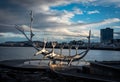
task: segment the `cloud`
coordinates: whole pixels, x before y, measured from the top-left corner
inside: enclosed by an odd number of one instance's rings
[[[97,0],[84,0],[86,1],[80,0],[52,0],[48,1],[50,0],[35,0],[37,1],[29,0],[12,0],[8,3],[11,3],[10,9],[4,8],[5,9],[1,11],[0,16],[2,23],[7,24],[7,23],[11,24],[26,25],[28,26],[30,22],[29,17],[30,17],[29,14],[30,12],[27,10],[33,10],[34,14],[34,21],[33,28],[45,29],[47,28],[60,27],[60,26],[62,27],[68,25],[72,25],[74,23],[71,19],[77,14],[78,14],[82,15],[83,13],[83,12],[80,8],[74,7],[72,12],[70,11],[65,10],[61,11],[56,10],[52,10],[51,7],[55,6],[59,6],[66,5],[73,3],[79,3],[77,4],[83,3],[83,4],[85,3],[94,2]],[[4,29],[4,28],[8,29],[9,32],[13,31],[13,28],[11,31],[11,28],[5,27],[0,27]],[[100,12],[96,10],[94,12],[92,11],[90,12],[91,14]],[[18,9],[14,10],[16,8],[12,8],[16,5],[18,6]],[[23,11],[28,11],[27,13],[23,14]],[[19,10],[19,12],[16,12],[16,10]],[[83,20],[78,20],[81,21]]]
[[[56,12],[56,16],[49,16],[47,20],[49,22],[54,22],[62,24],[69,25],[71,24],[71,20],[70,20],[73,16],[74,18],[74,13],[66,11],[65,9],[64,11],[60,12],[58,16]]]
[[[97,10],[93,10],[95,11],[88,11],[88,14],[94,14],[101,13]]]
[[[19,27],[25,30],[23,31],[28,31],[29,32],[30,31],[30,27],[26,25],[22,25]],[[32,31],[39,31],[39,29],[33,28],[32,27]]]
[[[0,22],[3,23],[10,23],[8,24],[13,23],[14,20],[12,19],[17,19],[17,16],[13,14],[13,13],[8,10],[0,9]],[[12,20],[13,20],[13,21],[12,22]]]
[[[114,28],[119,29],[120,29],[120,26],[112,26],[113,30]]]
[[[120,22],[120,19],[118,18],[109,18],[111,19],[106,19],[100,22],[97,22],[84,25],[84,26],[89,27],[96,27],[105,25],[115,23]]]
[[[77,32],[74,32],[68,29],[63,27],[64,28],[58,28],[60,29],[54,28],[54,30],[50,29],[47,29],[48,32],[53,32],[53,35],[55,32],[55,34],[63,36],[77,36],[75,37],[80,36],[82,36],[82,34]]]
[[[120,39],[120,32],[116,32],[114,35],[114,39]]]
[[[21,34],[17,34],[9,32],[7,33],[0,33],[0,37],[1,36],[5,38],[9,38],[7,37],[13,38],[14,37],[19,38],[17,37],[21,38],[25,37]]]
[[[83,14],[83,11],[76,7],[75,8],[74,6],[73,11],[75,14],[81,14],[79,15]]]
[[[112,18],[114,19],[106,19],[106,20],[95,23],[87,24],[81,24],[83,25],[79,24],[68,25],[64,25],[63,27],[60,26],[52,28],[54,29],[48,28],[47,28],[43,30],[39,29],[34,29],[33,27],[33,32],[35,33],[35,37],[41,39],[39,38],[43,38],[44,36],[44,32],[48,33],[47,34],[46,38],[50,38],[54,37],[55,40],[59,39],[62,40],[66,40],[66,39],[69,35],[72,40],[72,38],[75,39],[75,38],[72,37],[76,37],[78,40],[78,37],[85,37],[82,39],[86,39],[86,38],[88,35],[88,30],[89,30],[98,26],[103,26],[101,25],[109,24],[113,23],[120,22],[120,19],[116,18]],[[0,36],[1,34],[3,38],[3,36],[6,37],[19,37],[23,38],[25,37],[20,34],[17,34],[17,35],[13,33],[0,33]],[[95,38],[99,38],[100,34],[99,35],[99,30],[95,30],[93,31],[92,32],[92,36],[93,40]],[[26,30],[24,31],[29,31],[29,26],[25,25],[20,26]],[[40,33],[42,32],[43,34]],[[37,35],[36,33],[37,31]]]
[[[80,23],[83,24],[85,23],[85,21],[79,20],[77,22],[79,25]]]
[[[21,5],[21,6],[26,8],[35,10],[36,12],[47,11],[49,11],[50,7],[55,6],[67,5],[73,3],[81,2],[83,0],[68,0],[70,1],[66,0],[35,0],[37,1],[29,0],[24,0],[26,1],[22,0],[11,0],[11,3]],[[90,0],[86,0],[88,1]],[[37,10],[38,11],[36,11],[36,10]]]
[[[107,24],[120,22],[120,19],[118,18],[109,18],[111,19],[106,19],[103,21],[99,23],[96,24],[100,25],[104,25]]]
[[[79,23],[73,24],[70,26],[68,27],[72,27],[70,28],[68,29],[72,30],[76,30],[75,29],[77,30],[80,29],[87,30],[89,28],[93,28],[95,30],[96,27],[101,27],[102,29],[102,26],[111,24],[115,23],[119,23],[120,21],[120,19],[118,18],[109,18],[111,19],[106,19],[102,21],[90,23]],[[75,28],[71,29],[73,26]]]
[[[96,30],[94,29],[99,26],[99,27],[103,28],[101,26],[114,23],[120,22],[120,19],[118,18],[114,18],[110,19],[106,19],[102,21],[98,22],[91,23],[85,24],[87,23],[80,24],[82,23],[78,24],[79,23],[75,24],[67,25],[60,27],[62,26],[55,27],[54,30],[53,30],[49,28],[45,30],[47,31],[54,32],[60,34],[58,33],[62,34],[69,35],[73,36],[71,35],[76,36],[88,36],[88,32],[87,31],[91,29],[92,29]]]
[[[120,7],[120,0],[95,0],[95,1],[90,4],[92,4],[98,6],[96,5],[107,6],[111,6]]]
[[[36,1],[32,0],[7,0],[6,3],[7,3],[4,7],[3,9],[3,6],[0,6],[0,31],[1,33],[5,32],[9,32],[8,34],[10,34],[11,36],[12,37],[16,37],[12,35],[17,32],[18,34],[18,32],[14,27],[15,24],[19,25],[25,29],[25,31],[29,31],[30,18],[29,11],[32,10],[33,10],[34,16],[33,27],[33,31],[37,32],[46,31],[50,31],[51,33],[54,32],[58,34],[69,36],[86,36],[88,35],[88,31],[90,28],[94,28],[100,26],[115,23],[120,22],[120,19],[118,18],[111,18],[103,20],[104,21],[89,23],[85,23],[85,20],[80,20],[77,22],[72,21],[71,19],[75,17],[75,15],[83,16],[83,14],[85,14],[81,8],[76,7],[72,7],[71,11],[66,10],[62,10],[60,11],[56,9],[51,9],[51,7],[65,6],[69,5],[73,3],[78,4],[82,4],[89,5],[87,4],[94,5],[103,5],[104,7],[104,3],[106,5],[112,4],[112,3],[117,6],[120,4],[120,1],[118,0],[34,0]],[[97,10],[92,10],[94,11],[88,11],[88,15],[89,14],[101,13]],[[7,34],[2,34],[2,35],[7,36]],[[9,33],[13,33],[12,32],[14,33],[12,34]],[[96,37],[98,35],[97,33]],[[63,39],[63,37],[60,38]]]
[[[7,2],[8,4],[5,8],[1,10],[0,8],[0,23],[8,25],[6,24],[11,24],[15,25],[13,24],[23,25],[21,24],[29,25],[30,21],[29,20],[29,16],[30,10],[33,10],[34,14],[34,24],[35,28],[39,28],[43,29],[51,27],[56,27],[60,25],[60,24],[63,25],[61,24],[69,25],[71,24],[71,20],[70,20],[74,15],[74,13],[73,12],[69,12],[65,10],[60,12],[56,10],[52,10],[49,8],[53,6],[66,5],[72,3],[80,2],[82,0],[69,0],[71,1],[65,0],[37,0],[36,1],[30,0],[12,0]],[[4,29],[7,29],[5,30],[10,32],[12,31],[16,31],[10,28],[13,26],[4,26],[2,24],[0,29],[2,29],[4,30],[0,30],[1,31],[5,31]],[[75,12],[78,14],[80,14],[80,12],[77,8]],[[26,11],[27,11],[29,11],[24,14],[22,13]],[[16,6],[17,4],[17,8]]]

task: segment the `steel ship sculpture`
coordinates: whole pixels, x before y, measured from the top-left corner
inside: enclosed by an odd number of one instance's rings
[[[46,42],[48,41],[44,40],[44,45],[42,49],[37,48],[35,44],[32,40],[32,38],[34,35],[32,29],[33,19],[33,15],[32,10],[30,16],[31,14],[30,32],[30,38],[26,35],[24,29],[17,25],[14,27],[21,32],[31,44],[37,51],[34,55],[35,56],[43,54],[42,55],[44,56],[43,59],[47,58],[51,60],[51,61],[55,61],[68,62],[68,65],[71,65],[72,62],[81,60],[83,58],[86,56],[90,49],[90,43],[91,29],[89,32],[89,36],[87,37],[88,39],[88,45],[86,50],[79,53],[77,53],[78,47],[77,45],[76,48],[76,54],[72,54],[70,57],[70,55],[68,56],[65,54],[59,53],[61,54],[55,53],[54,47],[55,49],[56,43],[57,42],[52,42],[52,50],[50,51],[46,50]],[[62,53],[62,48],[61,51]],[[70,54],[70,51],[69,52]]]
[[[78,45],[74,48],[76,48],[76,53],[71,55],[70,56],[71,52],[69,48],[69,54],[64,54],[62,53],[63,45],[60,47],[60,53],[56,53],[55,50],[55,48],[57,44],[56,42],[52,42],[52,49],[47,51],[46,46],[47,41],[45,40],[42,48],[38,48],[32,39],[33,37],[34,36],[35,36],[32,30],[33,18],[33,14],[31,10],[30,17],[31,15],[30,32],[30,37],[28,37],[23,28],[20,27],[22,26],[16,25],[15,24],[15,28],[23,34],[35,50],[37,50],[37,51],[34,55],[33,53],[33,57],[36,56],[41,55],[44,57],[41,59],[28,59],[10,60],[0,61],[0,68],[14,69],[12,70],[12,72],[8,70],[7,71],[11,73],[15,74],[13,71],[14,70],[17,74],[16,75],[21,72],[22,72],[23,76],[25,75],[26,71],[30,71],[30,75],[31,74],[31,70],[35,75],[36,71],[39,73],[41,73],[37,71],[43,71],[48,74],[52,74],[49,76],[51,77],[51,75],[56,76],[57,79],[59,76],[60,80],[62,78],[66,79],[65,82],[68,81],[72,82],[74,81],[78,82],[80,81],[87,82],[91,81],[98,82],[120,82],[119,75],[120,77],[120,68],[111,66],[109,65],[117,64],[115,65],[120,65],[120,62],[87,62],[87,64],[84,60],[85,63],[82,65],[79,64],[75,65],[71,64],[74,62],[82,62],[81,60],[87,55],[90,50],[90,46],[91,30],[89,32],[89,36],[86,38],[88,39],[88,43],[87,48],[79,53],[78,52]],[[45,61],[43,60],[47,60],[49,61],[46,67],[41,65],[41,61]],[[35,64],[32,64],[33,62]],[[54,76],[53,80],[55,78]],[[30,63],[31,61],[32,63]],[[38,63],[39,61],[39,65]],[[67,65],[66,63],[67,61]],[[5,72],[6,73],[6,69]],[[64,82],[63,80],[62,82]],[[16,71],[17,70],[19,71]]]

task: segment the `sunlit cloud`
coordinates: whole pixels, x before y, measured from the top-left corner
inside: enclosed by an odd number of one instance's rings
[[[1,36],[5,38],[9,38],[7,37],[12,38],[14,37],[19,38],[17,37],[21,38],[25,37],[21,34],[16,34],[14,33],[8,32],[6,33],[0,33],[0,37]]]
[[[101,13],[97,10],[93,10],[95,11],[88,11],[88,14],[94,14]]]
[[[83,25],[81,26],[88,27],[96,27],[104,25],[109,24],[120,22],[120,19],[118,18],[112,18],[110,19],[106,19],[102,21],[93,23]]]
[[[104,25],[106,26],[110,26],[110,24],[112,28],[117,29],[119,28],[119,25],[115,25],[115,24],[120,22],[119,13],[118,9],[113,12],[114,10],[115,9],[120,6],[120,0],[34,0],[36,1],[30,0],[13,0],[6,2],[8,3],[5,8],[2,8],[2,6],[0,6],[0,32],[3,34],[0,34],[1,37],[6,36],[4,37],[8,37],[7,33],[8,34],[12,36],[9,36],[10,37],[14,37],[18,38],[15,36],[13,36],[14,34],[18,33],[18,37],[21,37],[20,32],[18,32],[15,28],[14,29],[15,25],[19,25],[22,28],[27,32],[31,31],[30,30],[30,18],[29,11],[32,10],[34,14],[34,19],[32,29],[34,33],[36,33],[49,32],[51,37],[56,36],[58,36],[56,38],[63,40],[63,39],[71,37],[88,36],[88,32],[91,28],[94,37],[99,37],[100,35],[98,31],[100,31],[101,28],[105,28]],[[106,8],[112,6],[116,7],[116,8],[112,9],[113,10],[110,14],[106,12],[111,11],[109,10],[105,10],[101,8]],[[40,38],[39,34],[35,34],[36,38]],[[98,16],[96,19],[95,15],[98,14],[101,16],[96,15]],[[106,13],[104,14],[102,16],[102,13]],[[98,28],[99,26],[99,30]]]
[[[26,25],[20,25],[22,26],[18,26],[23,29],[25,30],[23,31],[30,31],[30,27]],[[34,31],[39,31],[39,29],[33,28],[31,29]]]

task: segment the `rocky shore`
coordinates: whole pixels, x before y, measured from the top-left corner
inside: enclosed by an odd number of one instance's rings
[[[40,72],[36,71],[36,72],[22,71],[14,70],[10,69],[0,68],[0,82],[66,82],[66,81],[62,79],[61,81],[61,79],[56,77],[53,75],[51,74],[53,73],[47,72]]]
[[[30,65],[29,62],[30,60],[25,59],[27,60],[10,60],[0,61],[0,82],[91,82],[91,80],[87,79],[83,79],[79,78],[69,77],[70,78],[63,76],[65,75],[58,74],[52,71],[48,66],[46,68],[46,65],[40,66],[40,64],[38,64],[38,60],[31,60],[31,61]],[[84,66],[84,73],[90,72],[94,74],[98,73],[103,76],[103,75],[109,77],[107,76],[112,77],[116,77],[118,78],[120,70],[119,71],[120,61],[117,62],[117,61],[96,62],[98,61],[94,62],[89,63],[91,64],[89,69],[88,70],[88,66],[86,70]],[[99,82],[101,82],[100,80]],[[118,80],[117,82],[119,82]],[[92,71],[89,71],[90,70]]]
[[[67,79],[64,77],[58,75],[54,73],[48,68],[45,67],[47,66],[41,67],[37,67],[39,66],[34,63],[37,63],[33,61],[35,60],[31,61],[31,65],[28,65],[28,61],[26,65],[26,63],[22,63],[29,60],[8,60],[6,61],[1,61],[0,64],[0,82],[73,82],[72,80]],[[77,79],[75,82],[79,82],[81,81],[77,81]],[[33,64],[35,65],[32,65]]]
[[[0,82],[73,82],[73,81],[73,80],[69,79],[66,79],[66,78],[55,75],[53,73],[49,72],[37,72],[39,71],[34,72],[22,71],[15,70],[7,69],[0,68]],[[84,82],[84,81],[80,80],[82,81],[78,80],[75,81],[75,79],[74,82]]]

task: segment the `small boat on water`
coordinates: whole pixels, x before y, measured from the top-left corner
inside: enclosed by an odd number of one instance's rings
[[[87,82],[91,81],[100,82],[120,82],[119,75],[112,75],[112,72],[110,75],[108,75],[102,72],[106,71],[105,70],[105,67],[101,67],[104,69],[102,70],[103,69],[98,70],[100,69],[93,67],[90,66],[92,65],[75,66],[73,64],[72,66],[68,66],[64,64],[63,65],[59,64],[50,64],[50,69],[59,76],[63,78],[65,77],[66,78],[69,80],[72,80],[76,82],[77,81],[78,82],[82,80],[86,82],[87,80]],[[99,65],[98,63],[98,65],[97,68]],[[97,69],[97,73],[96,71]],[[109,72],[107,73],[109,74]]]

